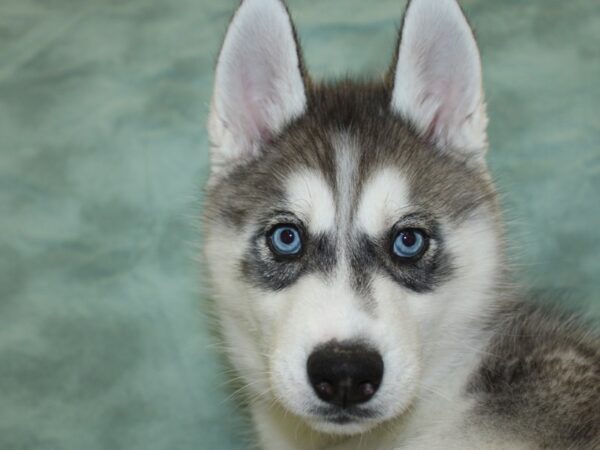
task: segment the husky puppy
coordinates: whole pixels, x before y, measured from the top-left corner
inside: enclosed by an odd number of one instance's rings
[[[572,319],[536,306],[512,285],[505,254],[504,232],[496,194],[485,160],[487,121],[479,53],[473,34],[456,0],[412,0],[408,5],[389,74],[380,80],[315,83],[307,74],[291,19],[281,0],[244,0],[230,23],[217,63],[209,127],[212,150],[211,173],[206,192],[204,249],[216,314],[228,358],[247,396],[258,447],[269,450],[355,449],[600,449],[600,349],[598,337]]]

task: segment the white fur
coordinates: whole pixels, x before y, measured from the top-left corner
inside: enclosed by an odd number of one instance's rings
[[[395,75],[392,103],[392,108],[413,123],[420,132],[443,150],[461,151],[481,159],[487,147],[487,118],[482,87],[482,76],[479,52],[472,32],[456,0],[413,0],[409,5],[404,22]]]
[[[255,156],[261,143],[277,132],[289,121],[303,112],[306,106],[306,97],[291,21],[280,0],[245,0],[236,13],[229,27],[217,64],[213,98],[209,121],[209,131],[212,147],[212,171],[218,171],[231,161]]]
[[[287,186],[286,198],[291,211],[308,225],[309,230],[313,233],[320,233],[333,230],[335,225],[335,204],[331,190],[321,175],[315,171],[305,170],[293,174],[289,179]]]
[[[390,169],[384,169],[367,181],[357,211],[357,217],[358,227],[363,231],[373,236],[379,236],[383,230],[389,228],[401,217],[410,212],[409,195],[409,190],[406,181],[396,170]]]

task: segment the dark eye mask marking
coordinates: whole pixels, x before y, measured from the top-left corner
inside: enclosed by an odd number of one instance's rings
[[[339,244],[334,235],[319,234],[310,236],[296,217],[289,215],[272,218],[257,230],[243,259],[240,268],[243,275],[251,284],[266,290],[281,290],[291,285],[304,275],[310,273],[332,274],[337,262],[337,246],[341,245],[345,246],[350,269],[350,280],[354,290],[366,299],[371,299],[372,295],[370,286],[373,274],[383,274],[403,286],[419,293],[431,292],[441,283],[450,277],[454,270],[437,225],[432,219],[417,215],[406,216],[390,230],[387,235],[379,239],[375,239],[363,234],[356,235]],[[396,242],[405,230],[417,230],[422,236],[410,236],[402,241],[406,246],[418,246],[422,253],[416,258],[400,256],[395,253]],[[275,235],[280,239],[283,250],[277,248],[273,240]],[[297,253],[285,253],[297,245],[301,246]],[[422,244],[420,237],[428,242]]]
[[[274,252],[268,242],[269,237],[262,229],[254,237],[241,263],[241,271],[243,275],[249,282],[258,287],[267,290],[280,290],[289,286],[299,279],[302,275],[310,273],[321,273],[328,274],[332,272],[336,262],[335,248],[333,244],[333,240],[330,236],[322,235],[311,236],[304,232],[299,233],[303,236],[302,247],[302,253],[296,257],[292,257]]]

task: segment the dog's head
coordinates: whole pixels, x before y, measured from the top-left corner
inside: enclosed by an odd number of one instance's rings
[[[475,313],[484,311],[499,272],[499,226],[495,196],[484,161],[487,120],[481,82],[480,58],[472,32],[456,0],[413,0],[408,6],[391,70],[382,82],[314,84],[306,73],[291,20],[281,0],[244,0],[231,22],[218,60],[209,129],[212,147],[212,174],[207,188],[205,243],[206,262],[214,292],[216,310],[231,360],[253,398],[276,403],[317,430],[352,435],[406,412],[447,349],[463,335]]]

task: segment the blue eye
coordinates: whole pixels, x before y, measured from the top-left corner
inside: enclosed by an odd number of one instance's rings
[[[420,256],[426,250],[426,239],[424,234],[422,231],[415,229],[403,229],[396,236],[393,243],[393,252],[398,256],[402,258],[414,258]]]
[[[279,255],[296,255],[300,252],[302,245],[300,233],[296,227],[292,225],[277,225],[272,231],[269,238],[270,240],[272,250]]]

